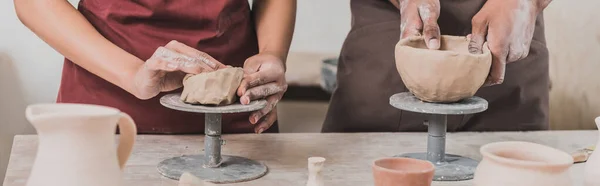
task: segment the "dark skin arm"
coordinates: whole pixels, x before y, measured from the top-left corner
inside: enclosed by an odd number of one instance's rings
[[[504,79],[506,64],[520,60],[528,56],[529,51],[534,32],[536,19],[539,14],[548,6],[551,0],[488,0],[477,14],[472,18],[472,34],[469,36],[471,40],[469,46],[469,51],[473,53],[481,53],[484,42],[488,42],[489,49],[493,54],[491,71],[486,83],[487,86],[501,84]]]
[[[276,105],[287,89],[287,84],[285,78],[286,65],[285,64],[292,38],[294,29],[296,12],[296,0],[255,0],[253,3],[253,12],[256,19],[256,27],[260,53],[247,59],[244,64],[245,76],[237,92],[240,97],[241,104],[249,104],[250,101],[265,98],[268,103],[264,109],[251,113],[249,120],[255,126],[255,133],[261,133],[269,128],[277,119],[277,114]]]

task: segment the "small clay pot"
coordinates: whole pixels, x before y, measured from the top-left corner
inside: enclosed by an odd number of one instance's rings
[[[480,148],[483,159],[479,164],[474,175],[474,186],[571,186],[572,184],[568,170],[573,163],[573,157],[565,152],[543,145],[528,142],[512,141],[500,142],[487,144]]]
[[[421,100],[429,102],[455,102],[467,98],[472,97],[484,83],[490,71],[492,56],[486,44],[483,47],[483,53],[479,54],[473,54],[468,51],[469,40],[465,37],[451,36],[442,36],[440,41],[441,43],[439,50],[428,49],[422,36],[416,36],[400,40],[397,44],[395,50],[396,67],[405,85],[411,93]]]
[[[409,158],[383,158],[375,161],[372,166],[375,186],[430,186],[434,175],[434,166],[431,162],[427,161]]]

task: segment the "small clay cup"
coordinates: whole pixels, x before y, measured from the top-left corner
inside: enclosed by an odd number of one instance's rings
[[[447,36],[443,35],[440,40],[441,44],[439,50],[428,49],[422,36],[409,37],[401,40],[396,44],[395,53],[396,66],[403,82],[410,92],[423,101],[432,102],[439,102],[446,103],[459,101],[466,98],[472,97],[484,83],[490,71],[492,55],[485,42],[481,54],[473,54],[469,52],[469,41],[466,37],[452,36]]]
[[[427,161],[409,158],[383,158],[375,161],[372,166],[375,186],[430,186],[434,175],[434,166],[431,162]]]

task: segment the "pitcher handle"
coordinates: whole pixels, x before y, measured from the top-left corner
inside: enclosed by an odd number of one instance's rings
[[[135,124],[132,118],[128,114],[124,113],[120,113],[121,116],[118,123],[120,136],[119,139],[119,144],[117,150],[117,155],[119,163],[120,169],[123,170],[130,155],[133,149],[134,142],[137,135],[137,129]]]

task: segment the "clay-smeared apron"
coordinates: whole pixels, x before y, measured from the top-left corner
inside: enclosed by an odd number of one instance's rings
[[[427,127],[422,122],[427,119],[426,115],[405,111],[401,111],[389,105],[389,97],[394,94],[407,91],[395,67],[394,47],[399,39],[400,31],[400,12],[387,0],[351,0],[352,27],[345,41],[340,55],[337,78],[338,88],[334,91],[322,132],[369,132],[426,131]],[[528,58],[507,65],[504,84],[483,88],[476,94],[489,102],[488,110],[479,114],[460,116],[450,116],[448,120],[448,131],[490,131],[539,130],[548,129],[548,109],[549,87],[548,51],[545,44],[543,16],[538,15],[535,31]],[[486,0],[441,0],[441,14],[438,21],[442,34],[464,36],[471,32],[471,20],[484,4]]]
[[[207,53],[224,64],[241,67],[246,59],[258,52],[258,45],[249,5],[247,0],[195,0],[191,1],[175,0],[82,0],[79,4],[79,10],[103,36],[121,48],[143,60],[148,59],[159,46],[163,46],[173,39]],[[158,99],[166,93],[149,100],[140,100],[127,92],[78,66],[65,58],[61,83],[57,102],[64,103],[82,103],[104,105],[114,107],[132,116],[137,124],[139,133],[204,133],[204,115],[171,110],[161,106]],[[248,122],[249,113],[242,114],[223,114],[223,133],[238,133],[253,132],[253,126]],[[276,125],[266,132],[278,131]]]

